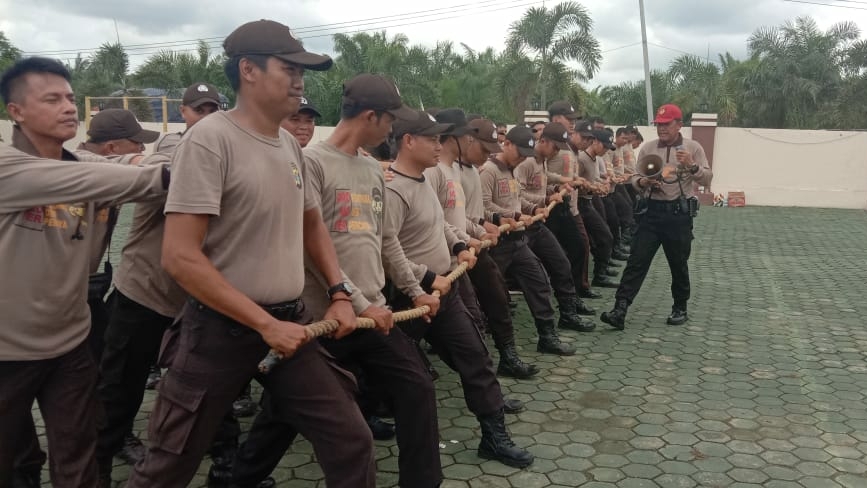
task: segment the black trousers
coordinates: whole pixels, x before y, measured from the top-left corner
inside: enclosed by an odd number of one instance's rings
[[[579,210],[583,219],[586,229],[592,244],[591,249],[594,259],[594,269],[597,274],[606,268],[610,259],[613,248],[613,237],[604,219],[594,206],[590,199],[579,199]]]
[[[638,217],[637,230],[633,238],[632,251],[621,279],[621,283],[615,295],[617,300],[626,300],[630,305],[638,293],[659,247],[663,248],[672,276],[671,292],[675,306],[685,306],[690,296],[690,282],[688,265],[693,237],[693,218],[686,214],[674,214],[666,204],[654,204],[651,199],[647,213]]]
[[[436,487],[443,480],[438,447],[439,439],[434,386],[415,345],[400,329],[396,327],[386,336],[375,330],[359,330],[340,340],[321,338],[320,343],[341,365],[360,369],[368,382],[373,384],[392,400],[399,454],[399,487]],[[233,483],[241,487],[254,487],[273,471],[297,435],[296,427],[273,418],[272,396],[266,390],[262,400],[262,410],[255,420],[246,440],[237,453],[233,470]]]
[[[141,405],[151,365],[156,362],[164,332],[173,323],[173,318],[162,315],[140,304],[115,289],[110,298],[113,303],[113,309],[105,335],[105,346],[100,368],[99,396],[105,411],[105,421],[99,430],[97,457],[102,470],[110,469],[112,456],[122,447],[125,435],[131,431],[137,413]]]
[[[579,213],[572,216],[573,220],[580,235],[583,245],[584,250],[583,263],[580,285],[581,290],[590,290],[591,286],[589,279],[589,271],[591,247],[591,243],[582,215]]]
[[[560,204],[553,209],[545,224],[557,240],[569,261],[569,267],[574,288],[588,289],[587,276],[587,271],[589,256],[589,245],[583,232],[579,227],[566,204]]]
[[[525,232],[515,232],[502,236],[497,246],[490,249],[490,254],[503,274],[516,281],[524,294],[524,298],[531,313],[536,320],[547,321],[555,319],[555,314],[550,300],[551,286],[544,268],[540,260],[530,249],[527,245],[527,238]]]
[[[475,266],[464,276],[468,276],[475,291],[476,297],[487,319],[488,328],[498,350],[515,345],[514,328],[508,304],[509,298],[504,277],[488,250],[484,249],[479,255]]]
[[[113,304],[110,296],[107,303],[103,298],[93,298],[88,300],[91,316],[91,329],[88,336],[88,342],[90,350],[94,357],[96,364],[100,363],[102,355],[104,351],[104,337],[110,318],[110,310]]]
[[[611,231],[614,243],[619,243],[621,240],[621,224],[614,200],[614,193],[610,193],[601,199],[605,209],[605,219],[610,231]]]
[[[63,355],[51,359],[24,361],[0,361],[0,487],[10,487],[13,467],[35,467],[21,460],[21,449],[36,439],[31,410],[35,399],[45,422],[46,434],[51,460],[48,466],[53,487],[96,487],[97,473],[95,453],[99,404],[96,395],[97,370],[86,341]],[[31,455],[42,455],[37,442],[35,451],[27,451]]]
[[[375,461],[371,434],[355,402],[355,378],[334,363],[333,358],[315,341],[299,348],[292,357],[280,363],[267,375],[258,375],[257,365],[269,349],[258,333],[192,300],[184,308],[177,322],[165,333],[160,361],[171,365],[158,386],[158,396],[149,420],[148,438],[151,444],[144,460],[132,469],[127,487],[173,488],[187,485],[193,478],[220,425],[243,387],[255,376],[271,394],[274,417],[288,424],[310,441],[329,487],[362,488],[375,486]],[[275,318],[308,324],[312,318],[299,300],[270,309]]]
[[[460,298],[460,281],[455,281],[450,292],[440,298],[440,310],[429,324],[419,319],[399,323],[398,325],[408,336],[417,341],[423,338],[432,345],[441,359],[460,376],[465,400],[468,408],[475,416],[487,416],[493,414],[503,408],[503,395],[493,367],[493,363],[482,336]],[[393,304],[396,309],[406,308],[411,302],[408,297],[401,294],[393,294]]]
[[[550,279],[551,285],[555,295],[558,299],[569,296],[576,296],[576,290],[571,271],[571,264],[558,240],[548,228],[542,223],[536,223],[527,228],[528,246],[541,261]]]
[[[98,365],[104,349],[104,336],[109,319],[109,309],[113,300],[109,299],[108,303],[100,297],[93,297],[88,299],[88,304],[91,316],[91,326],[86,343],[91,355],[95,361]],[[14,462],[15,470],[27,473],[39,472],[47,459],[47,455],[40,447],[34,420],[32,416],[23,423],[22,428],[30,432],[28,441],[22,441]],[[103,412],[99,408],[99,403],[93,415],[100,419]]]
[[[630,229],[634,224],[633,202],[624,185],[620,184],[615,187],[615,191],[611,196],[613,200],[618,218],[620,223],[621,235],[625,235],[629,233],[626,229]]]

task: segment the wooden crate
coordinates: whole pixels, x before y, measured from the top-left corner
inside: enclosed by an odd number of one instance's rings
[[[746,205],[745,194],[743,191],[734,191],[732,192],[728,192],[727,197],[727,202],[729,207],[743,207]]]

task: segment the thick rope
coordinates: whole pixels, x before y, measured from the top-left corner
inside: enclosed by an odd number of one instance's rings
[[[331,334],[339,328],[339,323],[334,320],[321,320],[305,326],[306,337],[310,340]],[[394,322],[401,322],[420,318],[429,313],[430,309],[427,305],[416,308],[392,313]],[[285,357],[279,352],[272,348],[258,366],[260,372],[267,373]],[[468,263],[461,263],[445,277],[449,284],[453,283],[468,270]],[[357,329],[376,329],[376,323],[372,318],[358,317],[357,322]],[[498,227],[501,233],[523,229],[527,226],[522,222],[518,222],[515,226],[504,224]],[[531,224],[544,219],[544,214],[539,214],[532,217]],[[481,245],[482,249],[492,247],[492,241],[484,240]],[[547,207],[548,213],[560,202],[552,201]],[[558,193],[562,197],[566,196],[567,190],[562,190]],[[439,291],[433,291],[432,296],[439,297]],[[471,254],[475,255],[475,248],[470,248]]]

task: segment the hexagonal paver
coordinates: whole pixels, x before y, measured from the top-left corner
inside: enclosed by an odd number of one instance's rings
[[[670,276],[663,258],[656,259],[630,312],[625,332],[600,329],[591,333],[561,332],[562,339],[578,348],[572,357],[536,353],[537,333],[523,297],[513,296],[516,346],[522,359],[542,369],[537,377],[524,380],[500,378],[502,393],[525,403],[526,411],[505,417],[514,442],[537,456],[535,464],[522,470],[478,457],[479,421],[469,412],[459,377],[435,356],[429,356],[440,377],[436,382],[443,488],[581,487],[586,488],[867,488],[867,333],[862,318],[867,315],[867,277],[859,263],[867,262],[867,215],[862,211],[750,207],[735,209],[706,208],[696,220],[691,270],[693,294],[690,304],[690,322],[679,328],[664,325],[670,302]],[[279,485],[303,488],[325,486],[310,443],[299,439],[286,454],[273,474]],[[397,485],[399,450],[394,439],[375,442],[378,488]],[[148,415],[153,411],[155,393],[148,390],[133,429],[138,436],[146,437]],[[112,247],[118,256],[130,223],[131,205],[124,208]],[[204,460],[189,487],[206,488],[209,460]],[[605,298],[587,303],[601,311],[611,306],[614,291],[602,289]],[[130,468],[116,460],[113,479],[122,485]],[[44,424],[37,409],[33,409],[40,438],[44,445]],[[498,350],[488,341],[494,364],[498,361]],[[252,418],[241,419],[242,430],[248,430]],[[262,388],[254,382],[256,396]]]

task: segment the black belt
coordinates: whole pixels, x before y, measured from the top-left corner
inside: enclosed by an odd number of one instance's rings
[[[293,300],[269,305],[260,305],[266,312],[275,317],[284,317],[293,315],[301,304],[301,298]],[[206,311],[226,317],[226,316],[205,305],[193,297],[189,297],[188,301],[190,305],[201,311]],[[225,318],[232,320],[228,317]]]
[[[680,211],[680,204],[678,200],[659,200],[647,199],[648,206],[648,210],[659,211],[669,213],[676,213]]]

